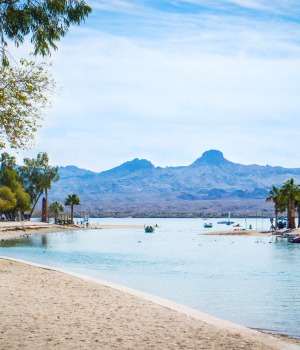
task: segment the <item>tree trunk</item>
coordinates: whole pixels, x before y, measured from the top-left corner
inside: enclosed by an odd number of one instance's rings
[[[275,206],[275,223],[274,227],[275,225],[275,230],[276,230],[278,226],[277,222],[278,212],[278,207],[276,203]]]
[[[31,216],[34,210],[36,205],[39,200],[41,195],[42,195],[42,192],[41,192],[38,197],[33,206],[29,215],[29,221],[31,218]]]
[[[289,228],[294,229],[295,227],[295,201],[292,197],[290,200],[290,213]]]
[[[47,221],[48,218],[48,190],[49,189],[45,188],[45,215]]]
[[[74,206],[72,203],[71,208],[71,221],[73,225],[74,210]]]

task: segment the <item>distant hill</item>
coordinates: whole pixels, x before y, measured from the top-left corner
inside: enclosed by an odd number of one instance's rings
[[[300,168],[289,169],[277,166],[245,165],[234,163],[224,158],[223,153],[217,150],[211,150],[203,153],[204,154],[189,166],[169,167],[155,167],[150,161],[143,159],[134,159],[112,169],[98,173],[72,166],[59,167],[60,181],[54,185],[50,193],[50,202],[56,200],[63,202],[68,194],[76,193],[80,197],[82,204],[77,210],[86,211],[91,211],[95,214],[106,212],[151,213],[157,213],[161,212],[168,213],[192,213],[199,212],[203,213],[220,214],[230,211],[236,213],[254,212],[263,210],[272,211],[272,204],[265,201],[269,190],[272,185],[280,185],[292,177],[300,184]]]

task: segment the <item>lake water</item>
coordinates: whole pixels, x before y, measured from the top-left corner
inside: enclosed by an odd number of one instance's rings
[[[199,219],[93,219],[93,223],[129,225],[159,224],[154,234],[147,234],[141,229],[93,230],[84,230],[35,236],[30,238],[11,242],[5,241],[0,246],[0,255],[12,257],[79,273],[126,286],[175,301],[206,313],[249,327],[283,333],[300,338],[300,244],[292,244],[282,240],[276,241],[275,237],[225,236],[207,236],[202,233],[217,230],[227,230],[229,226],[216,224],[221,219],[210,219],[206,221]],[[259,229],[269,229],[270,224],[269,219],[234,219],[235,223]],[[203,229],[204,222],[213,222],[214,227],[210,229]]]

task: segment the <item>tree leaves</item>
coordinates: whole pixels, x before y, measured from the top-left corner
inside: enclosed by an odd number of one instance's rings
[[[46,63],[37,64],[33,61],[29,61],[22,59],[18,65],[9,65],[0,67],[0,147],[4,148],[7,142],[12,148],[31,149],[34,145],[34,135],[38,128],[41,127],[41,123],[44,117],[45,109],[50,106],[49,96],[54,93],[55,83],[47,69]]]
[[[74,24],[79,25],[92,11],[90,7],[82,0],[17,0],[13,1],[9,0],[0,0],[0,38],[4,47],[6,44],[6,38],[14,42],[16,46],[21,45],[27,35],[31,35],[31,41],[34,46],[34,55],[40,54],[43,56],[50,55],[52,49],[57,50],[56,42],[66,35],[71,25]]]
[[[24,158],[24,166],[19,167],[19,172],[21,179],[21,181],[27,193],[29,193],[31,198],[31,204],[33,205],[31,213],[32,213],[36,205],[44,190],[47,190],[51,188],[53,182],[57,182],[59,180],[58,167],[54,167],[49,165],[49,158],[47,153],[40,152],[36,158]]]
[[[34,47],[34,55],[50,55],[52,49],[57,50],[56,42],[66,35],[71,25],[75,24],[79,25],[91,13],[91,9],[83,0],[0,0],[0,55],[1,59],[0,68],[0,148],[4,148],[7,142],[11,148],[31,149],[34,145],[33,138],[43,119],[45,108],[49,107],[49,93],[53,92],[55,84],[44,63],[38,64],[32,61],[21,60],[19,64],[11,64],[6,48],[8,41],[12,41],[17,47],[24,42],[25,37],[30,36],[30,40]]]
[[[17,204],[17,200],[15,195],[9,187],[5,186],[4,186],[0,188],[0,211],[3,212],[9,211],[15,208],[16,204]]]

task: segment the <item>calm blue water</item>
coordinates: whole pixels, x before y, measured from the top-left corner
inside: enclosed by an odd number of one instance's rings
[[[203,225],[206,221],[199,219],[94,219],[94,223],[111,224],[157,224],[161,226],[152,234],[145,234],[142,229],[92,230],[83,230],[64,233],[41,235],[11,243],[4,241],[0,247],[0,255],[8,256],[55,267],[95,277],[166,298],[221,318],[250,327],[264,329],[287,334],[300,338],[300,245],[281,241],[276,242],[275,237],[260,237],[204,236],[203,232],[228,229],[227,225],[216,225],[217,219],[208,219],[215,224],[213,229],[204,229]],[[247,227],[252,223],[253,229],[268,229],[270,225],[269,220],[247,220]],[[246,226],[245,218],[234,221]]]

